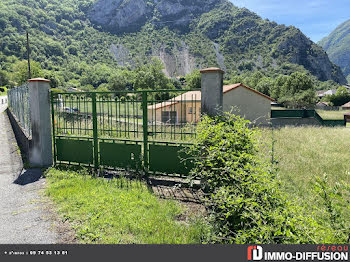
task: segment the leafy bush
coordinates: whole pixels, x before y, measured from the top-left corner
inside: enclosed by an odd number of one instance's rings
[[[332,105],[337,106],[341,106],[345,104],[350,101],[350,93],[346,88],[341,86],[341,87],[338,88],[336,94],[326,96],[323,100],[331,103]]]
[[[57,88],[51,88],[50,91],[54,93],[59,93],[64,92],[64,90]]]
[[[340,242],[347,243],[350,241],[350,227],[348,223],[348,219],[350,215],[350,206],[349,208],[350,200],[350,185],[343,182],[341,183],[337,183],[333,186],[329,186],[329,179],[327,174],[324,174],[324,176],[320,178],[319,177],[315,178],[314,188],[314,192],[320,197],[321,201],[320,208],[324,208],[324,214],[328,214],[328,218],[325,222],[322,218],[324,224],[328,227],[333,229],[332,235],[339,244]]]
[[[199,70],[194,70],[191,74],[187,74],[186,77],[186,83],[188,88],[191,89],[200,89],[201,87],[201,74]]]
[[[249,243],[291,243],[302,242],[302,237],[294,225],[296,221],[291,213],[284,195],[280,192],[278,183],[268,165],[261,162],[256,154],[258,149],[256,141],[258,130],[249,128],[249,122],[237,116],[227,113],[222,116],[212,118],[205,116],[198,126],[197,135],[194,145],[189,150],[191,155],[195,156],[195,167],[192,171],[192,176],[202,179],[203,190],[209,195],[209,205],[214,223],[217,229],[217,235],[214,240],[215,242],[244,244]]]
[[[6,95],[7,93],[7,88],[5,87],[0,87],[0,95]]]

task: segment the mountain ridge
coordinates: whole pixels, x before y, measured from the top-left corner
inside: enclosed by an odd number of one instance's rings
[[[204,13],[208,12],[214,8],[227,3],[225,0],[208,0],[203,3],[203,1],[195,0],[190,1],[186,0],[112,0],[97,0],[88,12],[88,18],[93,22],[115,33],[122,33],[140,30],[146,23],[148,21],[155,24],[163,23],[174,28],[178,27],[182,28],[188,26],[192,20]]]
[[[159,57],[164,64],[167,75],[173,77],[184,75],[198,68],[216,66],[226,69],[228,76],[251,71],[262,71],[273,76],[280,74],[290,74],[296,71],[308,72],[321,81],[332,80],[339,83],[346,83],[345,77],[337,66],[331,63],[324,50],[309,39],[297,28],[284,26],[261,18],[256,14],[244,8],[239,8],[225,0],[211,0],[204,6],[200,0],[187,1],[183,0],[79,0],[50,0],[3,0],[0,4],[0,32],[3,36],[0,45],[0,59],[5,69],[11,64],[10,57],[14,56],[19,59],[26,59],[25,39],[23,35],[17,35],[18,31],[29,30],[31,34],[32,58],[41,63],[44,68],[55,72],[63,82],[87,84],[90,75],[83,70],[88,66],[108,67],[108,71],[121,67],[132,69],[139,64],[146,63],[152,57]],[[90,83],[96,88],[102,81]],[[135,26],[128,29],[128,22]]]
[[[350,83],[350,19],[349,19],[338,26],[335,30],[330,33],[330,35],[322,39],[319,43],[326,51],[328,54],[330,59],[336,64],[340,66],[348,80]]]

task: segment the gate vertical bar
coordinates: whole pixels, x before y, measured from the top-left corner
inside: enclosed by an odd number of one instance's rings
[[[51,92],[51,105],[52,123],[52,130],[53,148],[53,158],[54,166],[56,166],[56,158],[57,160],[56,153],[56,134],[55,119],[55,115],[54,98],[54,94],[55,93]],[[57,110],[57,105],[56,108]]]
[[[93,129],[93,135],[94,153],[94,163],[95,171],[97,171],[99,167],[98,150],[98,134],[97,115],[97,108],[96,93],[92,93],[92,111]]]
[[[143,157],[144,163],[144,170],[146,177],[148,174],[148,168],[149,170],[148,163],[148,140],[148,116],[147,103],[148,105],[147,97],[148,93],[145,91],[143,91],[142,94],[142,99],[143,117],[143,131],[144,153]]]

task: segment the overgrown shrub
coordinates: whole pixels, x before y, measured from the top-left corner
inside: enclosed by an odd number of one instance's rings
[[[249,122],[238,116],[226,113],[222,116],[218,116],[214,118],[204,117],[198,126],[196,139],[194,144],[189,150],[191,155],[195,156],[195,167],[192,171],[192,176],[202,179],[204,192],[208,193],[211,213],[212,218],[217,229],[217,233],[213,242],[242,244],[245,243],[298,243],[303,242],[298,234],[295,225],[296,221],[289,212],[287,200],[280,190],[278,183],[269,167],[260,161],[257,155],[257,145],[256,138],[259,130],[249,128]]]
[[[7,88],[5,87],[0,87],[0,95],[6,95],[7,93]]]
[[[330,185],[328,175],[324,173],[323,177],[316,177],[314,185],[314,191],[320,200],[319,207],[323,212],[321,212],[327,215],[319,218],[324,227],[332,229],[328,234],[328,236],[338,243],[350,243],[350,228],[349,224],[350,210],[350,185],[344,182],[340,183],[336,183],[332,186]]]

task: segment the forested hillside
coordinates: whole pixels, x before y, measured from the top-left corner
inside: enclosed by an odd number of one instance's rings
[[[340,66],[346,76],[347,76],[348,82],[350,82],[350,20],[347,21],[338,26],[329,36],[321,40],[319,43],[327,52],[331,60],[335,63]]]
[[[164,67],[164,71],[168,77],[183,76],[198,68],[218,66],[226,70],[227,80],[238,75],[246,75],[257,71],[264,76],[276,78],[280,75],[288,75],[298,71],[323,81],[331,80],[343,84],[346,80],[338,67],[330,62],[323,49],[311,41],[296,28],[277,24],[263,19],[246,9],[237,8],[225,0],[198,1],[172,0],[49,0],[1,0],[0,5],[0,59],[1,63],[0,86],[10,86],[25,81],[25,62],[20,62],[26,58],[25,31],[29,30],[31,45],[31,58],[38,63],[33,63],[33,69],[51,79],[54,86],[64,86],[107,89],[138,88],[157,88],[163,85],[174,86],[178,84],[175,80],[167,80],[163,78],[159,81],[147,81],[154,79],[153,73]],[[142,78],[140,82],[134,81],[135,77]],[[157,57],[162,63],[155,59],[151,57]]]

